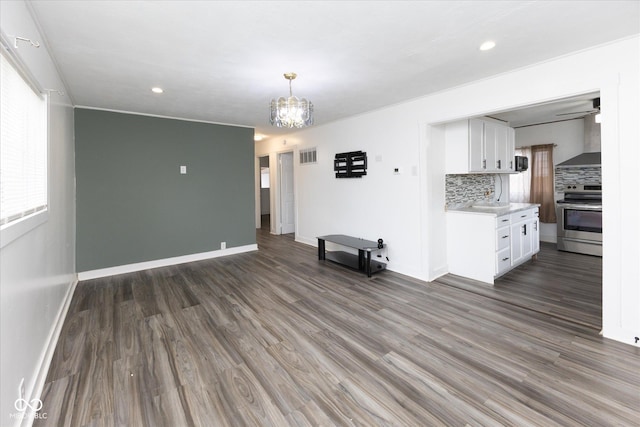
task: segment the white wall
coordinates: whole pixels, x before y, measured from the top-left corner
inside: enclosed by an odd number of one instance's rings
[[[501,111],[597,91],[601,93],[603,120],[602,128],[603,184],[606,188],[604,224],[605,234],[603,265],[603,332],[605,336],[629,343],[640,334],[640,266],[640,226],[634,217],[638,211],[638,199],[622,201],[622,194],[636,194],[640,183],[640,174],[636,174],[640,135],[639,78],[640,37],[630,38],[556,59],[341,121],[314,127],[257,144],[257,153],[269,153],[280,148],[284,139],[303,148],[317,146],[319,163],[313,167],[297,167],[296,181],[298,200],[298,240],[315,245],[315,236],[331,233],[344,233],[367,238],[383,237],[389,245],[390,269],[430,281],[447,270],[444,205],[444,140],[435,124]],[[360,180],[338,180],[333,177],[331,160],[336,152],[362,149],[369,155],[369,174]],[[402,173],[397,176],[392,173],[393,167],[401,167]]]
[[[366,115],[329,126],[312,127],[304,132],[304,146],[317,146],[317,163],[300,166],[296,155],[294,165],[297,213],[298,217],[296,233],[296,240],[315,245],[317,236],[329,234],[347,234],[371,240],[384,239],[389,248],[390,268],[416,276],[420,274],[420,247],[414,243],[420,231],[411,227],[419,221],[418,173],[419,143],[416,129],[407,129],[408,135],[398,135],[397,130],[388,128],[383,120],[372,124]],[[359,150],[367,151],[368,159],[367,175],[362,178],[336,179],[333,169],[333,160],[336,153]],[[290,135],[285,140],[279,138],[257,144],[257,155],[290,149],[303,141],[296,135]],[[398,144],[403,140],[414,140],[411,149],[397,150]],[[402,248],[413,245],[417,250],[407,254]],[[395,176],[392,170],[396,167],[400,167],[400,174]],[[271,167],[272,176],[277,174],[276,168]]]
[[[525,127],[515,129],[515,143],[516,147],[520,147],[543,144],[558,144],[554,149],[553,156],[554,165],[556,165],[585,152],[585,147],[584,132],[585,126],[584,119],[571,120]],[[557,243],[557,227],[556,223],[541,223],[540,234],[540,239],[546,242]],[[564,193],[555,193],[555,200],[561,199]]]
[[[515,129],[515,144],[517,148],[519,147],[552,143],[557,144],[553,151],[554,160],[554,164],[558,164],[585,152],[584,135],[584,119],[571,120],[559,122],[519,128]]]
[[[21,379],[25,378],[27,400],[39,397],[44,382],[53,348],[75,280],[75,212],[73,114],[69,98],[53,93],[51,97],[49,112],[49,210],[46,222],[3,247],[0,251],[1,339],[1,364],[0,368],[1,388],[0,425],[18,425],[19,420],[9,416],[16,411],[14,403],[18,396],[18,387]],[[66,90],[56,71],[45,46],[35,49],[21,44],[16,51],[42,87],[46,89]],[[24,2],[4,2],[0,3],[0,27],[4,35],[17,35],[43,42]]]

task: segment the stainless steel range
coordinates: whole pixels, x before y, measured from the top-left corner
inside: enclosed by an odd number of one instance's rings
[[[565,186],[564,200],[557,201],[557,250],[580,253],[598,256],[602,256],[602,189],[600,184],[577,184]]]

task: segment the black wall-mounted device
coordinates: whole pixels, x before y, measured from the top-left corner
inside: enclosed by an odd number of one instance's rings
[[[366,172],[367,166],[367,157],[365,152],[359,151],[340,153],[335,155],[334,164],[335,178],[360,178],[368,173]]]
[[[518,171],[524,171],[528,170],[528,157],[524,156],[515,156],[515,170]]]

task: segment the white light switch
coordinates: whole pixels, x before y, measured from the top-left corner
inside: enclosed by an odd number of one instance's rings
[[[180,166],[180,174],[186,174],[187,172],[187,167],[183,165],[184,166]]]

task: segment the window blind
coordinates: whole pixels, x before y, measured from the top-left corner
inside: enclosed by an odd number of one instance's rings
[[[47,102],[44,96],[35,92],[8,60],[3,52],[1,58],[0,114],[1,118],[0,153],[0,225],[6,224],[47,208]]]

